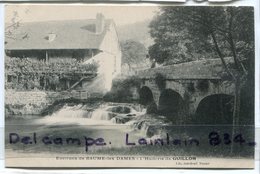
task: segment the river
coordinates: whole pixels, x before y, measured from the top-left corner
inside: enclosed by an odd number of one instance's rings
[[[208,154],[221,156],[230,154],[230,145],[222,143],[217,147],[209,145],[209,135],[217,132],[221,139],[223,134],[231,136],[232,126],[228,125],[173,125],[162,116],[158,115],[150,115],[146,113],[146,109],[139,105],[118,103],[103,103],[94,108],[90,107],[86,104],[66,104],[61,108],[49,115],[45,116],[40,116],[32,115],[17,117],[10,117],[6,119],[5,135],[6,153],[6,157],[13,157],[20,153],[26,155],[31,154],[35,154],[39,156],[49,154],[49,155],[60,154],[107,154],[111,155],[118,154],[122,155],[125,154],[148,154],[181,155],[185,154],[190,155],[200,155]],[[254,153],[254,147],[248,145],[254,138],[252,126],[241,126],[240,130],[247,143],[243,143],[243,146],[234,141],[236,147],[232,155],[247,156],[252,156]],[[168,139],[171,146],[162,146],[159,140],[159,146],[154,146],[157,139],[164,141],[164,145],[168,145]],[[67,144],[70,138],[78,139],[81,143]],[[147,145],[140,145],[140,138],[142,143],[147,142]],[[197,140],[198,144],[189,142]],[[10,138],[11,133],[14,135]],[[12,143],[9,142],[12,138]]]
[[[98,138],[103,138],[107,144],[105,148],[120,148],[126,146],[126,134],[128,134],[131,139],[135,140],[141,137],[147,137],[148,126],[141,121],[140,118],[146,115],[146,109],[139,105],[135,105],[118,103],[103,103],[95,109],[91,109],[86,105],[80,104],[69,106],[71,105],[66,104],[60,109],[53,113],[47,116],[25,115],[21,117],[14,117],[11,119],[6,119],[6,147],[17,150],[22,147],[29,152],[35,153],[37,151],[46,151],[50,149],[42,143],[37,142],[37,144],[31,147],[20,142],[10,144],[10,133],[16,133],[20,139],[25,136],[33,137],[33,134],[37,134],[37,139],[41,140],[45,136],[49,136],[52,140],[58,137],[66,139],[70,137],[82,139],[83,137],[87,137],[95,139]],[[65,151],[73,153],[80,153],[84,149],[76,147],[73,151],[71,148],[66,148]],[[104,149],[104,147],[94,146],[89,151],[95,151],[100,149]],[[52,151],[59,152],[55,145]],[[13,137],[14,141],[17,137]]]

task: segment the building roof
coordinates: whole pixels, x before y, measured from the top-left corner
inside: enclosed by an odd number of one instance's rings
[[[89,19],[85,20],[77,20],[55,21],[35,22],[21,23],[19,27],[12,32],[12,38],[16,39],[8,39],[6,36],[5,49],[10,50],[16,50],[53,49],[98,49],[110,25],[113,21],[109,19],[104,20],[104,30],[100,33],[96,33],[96,19]],[[54,37],[51,40],[50,37]]]
[[[189,62],[165,66],[154,68],[147,69],[139,72],[138,74],[141,78],[150,79],[155,77],[158,73],[162,75],[167,79],[173,79],[171,80],[178,79],[220,79],[222,73],[226,71],[225,70],[219,57],[215,59],[209,59],[194,61]],[[233,62],[232,58],[225,58],[225,59],[228,64],[232,64]]]

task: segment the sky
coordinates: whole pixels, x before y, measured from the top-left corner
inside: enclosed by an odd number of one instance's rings
[[[106,18],[114,19],[116,25],[123,25],[152,19],[158,10],[158,7],[154,5],[139,6],[135,5],[121,5],[123,4],[117,5],[101,5],[103,4],[95,5],[70,4],[66,5],[57,4],[45,5],[23,5],[10,5],[6,6],[5,11],[5,22],[10,23],[15,11],[17,12],[18,16],[16,19],[22,22],[45,21],[56,20],[86,19],[95,18],[97,13],[103,13]]]

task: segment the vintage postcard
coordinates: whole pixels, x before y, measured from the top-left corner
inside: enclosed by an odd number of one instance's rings
[[[99,5],[65,5],[57,4],[45,5],[41,4],[33,5],[11,4],[5,6],[5,151],[6,167],[35,167],[138,168],[254,168],[255,133],[254,108],[254,74],[255,70],[254,17],[254,8],[249,6],[179,6],[154,4],[124,5],[115,4]]]

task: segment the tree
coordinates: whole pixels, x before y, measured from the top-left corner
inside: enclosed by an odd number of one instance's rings
[[[225,71],[235,85],[235,95],[233,113],[233,125],[239,125],[240,119],[241,89],[247,84],[254,84],[254,15],[253,8],[249,7],[194,7],[162,7],[160,12],[153,20],[150,25],[150,33],[156,42],[149,50],[150,56],[156,59],[160,63],[174,60],[175,62],[186,61],[191,57],[191,59],[197,59],[201,57],[219,57],[225,70]],[[225,57],[231,57],[234,63],[230,64]]]
[[[19,15],[19,12],[15,10],[13,11],[12,12],[11,21],[10,19],[9,23],[6,23],[5,30],[5,36],[7,39],[11,39],[15,40],[17,39],[16,37],[18,36],[14,36],[14,32],[21,26],[21,23],[22,21]],[[25,31],[25,33],[21,33],[21,36],[19,37],[23,38],[28,37],[28,35]],[[23,12],[23,13],[28,14],[30,12],[29,9],[25,9]]]
[[[122,64],[127,64],[130,69],[132,69],[136,66],[142,66],[142,63],[145,62],[146,56],[146,51],[147,53],[145,46],[141,43],[137,41],[131,40],[128,40],[121,42],[122,58]]]
[[[214,56],[214,52],[209,44],[209,38],[205,35],[200,35],[195,38],[193,34],[197,35],[198,33],[195,32],[195,28],[192,27],[193,23],[184,18],[186,17],[179,14],[179,10],[192,11],[189,7],[163,7],[161,9],[161,13],[156,16],[150,23],[150,33],[152,38],[154,38],[155,44],[149,48],[149,54],[151,58],[156,60],[159,63],[172,64],[185,62],[193,60],[201,59]]]

